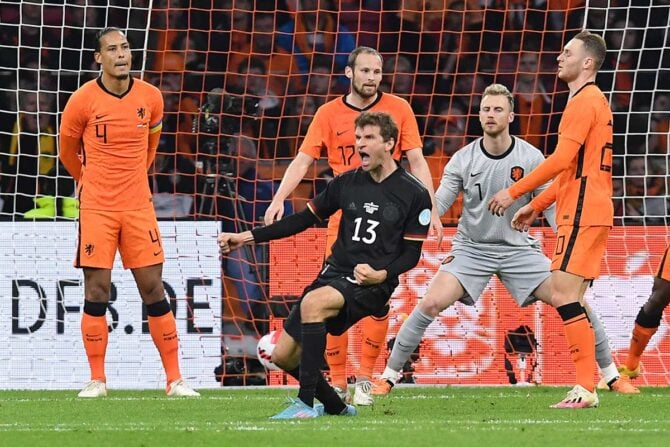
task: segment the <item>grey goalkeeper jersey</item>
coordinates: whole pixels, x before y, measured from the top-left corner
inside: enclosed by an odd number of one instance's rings
[[[521,197],[500,217],[491,214],[488,208],[488,203],[495,193],[510,186],[516,181],[529,173],[544,160],[543,154],[534,146],[520,138],[512,137],[512,143],[509,149],[500,155],[491,155],[483,148],[483,138],[479,138],[456,152],[445,167],[439,188],[436,193],[436,200],[440,216],[452,205],[461,191],[463,192],[463,207],[453,245],[471,245],[484,250],[488,249],[497,252],[508,247],[539,246],[538,241],[525,232],[518,232],[511,227],[511,221],[516,211],[545,189],[547,184]],[[554,205],[544,212],[552,227],[554,223]]]

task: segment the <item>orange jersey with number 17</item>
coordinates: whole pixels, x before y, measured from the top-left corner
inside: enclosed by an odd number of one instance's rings
[[[163,99],[159,89],[140,79],[131,78],[128,91],[121,96],[109,92],[98,78],[84,84],[70,97],[62,114],[60,132],[64,135],[81,141],[82,170],[78,186],[78,194],[81,209],[112,211],[123,211],[143,209],[152,204],[147,172],[147,161],[149,145],[149,134],[161,131],[163,111]]]
[[[400,161],[402,152],[422,147],[417,121],[409,104],[404,99],[391,94],[379,92],[377,100],[365,109],[359,109],[346,103],[343,96],[330,101],[319,107],[309,128],[299,151],[305,153],[315,159],[319,159],[325,148],[329,164],[333,170],[335,176],[360,166],[360,157],[356,154],[355,143],[355,130],[354,121],[362,111],[386,112],[391,115],[399,130],[399,138],[394,153],[394,158]]]

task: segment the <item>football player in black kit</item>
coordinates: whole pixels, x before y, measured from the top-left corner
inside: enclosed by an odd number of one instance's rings
[[[431,220],[431,200],[428,192],[421,182],[398,165],[391,156],[398,137],[398,129],[389,114],[378,112],[363,112],[355,121],[356,150],[362,162],[360,167],[336,177],[328,185],[325,190],[309,202],[306,209],[267,226],[240,233],[222,233],[217,237],[221,253],[226,254],[245,245],[264,242],[296,234],[327,218],[341,208],[343,213],[338,235],[330,256],[315,281],[306,288],[301,299],[293,308],[283,327],[283,331],[272,354],[272,362],[300,381],[299,395],[286,409],[271,418],[276,419],[312,418],[326,414],[355,416],[356,408],[345,404],[323,377],[320,370],[323,363],[327,333],[339,335],[365,316],[386,314],[389,299],[398,284],[398,276],[417,265]],[[313,405],[316,397],[323,405]]]

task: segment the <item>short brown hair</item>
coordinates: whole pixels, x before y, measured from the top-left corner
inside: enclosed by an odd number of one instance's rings
[[[583,30],[573,38],[583,42],[586,53],[594,59],[595,71],[597,72],[601,67],[605,58],[607,49],[605,41],[602,37],[587,30]]]
[[[379,127],[381,136],[384,142],[386,142],[393,138],[394,143],[394,147],[396,142],[397,144],[399,131],[397,126],[392,117],[388,113],[382,112],[362,112],[356,119],[354,123],[357,128],[362,128],[366,126],[375,126]]]
[[[350,53],[348,57],[346,66],[347,66],[354,70],[357,57],[361,54],[371,54],[379,57],[381,63],[383,66],[383,57],[378,51],[373,48],[365,46],[359,46]]]

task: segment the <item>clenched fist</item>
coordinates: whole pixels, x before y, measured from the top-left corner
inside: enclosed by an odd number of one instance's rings
[[[250,231],[246,231],[241,233],[220,233],[217,238],[218,243],[220,251],[222,255],[230,253],[230,252],[250,243],[253,243],[253,236]]]
[[[357,264],[354,269],[354,277],[358,284],[366,286],[371,285],[380,284],[385,280],[387,276],[387,272],[384,270],[376,270],[368,264]]]

